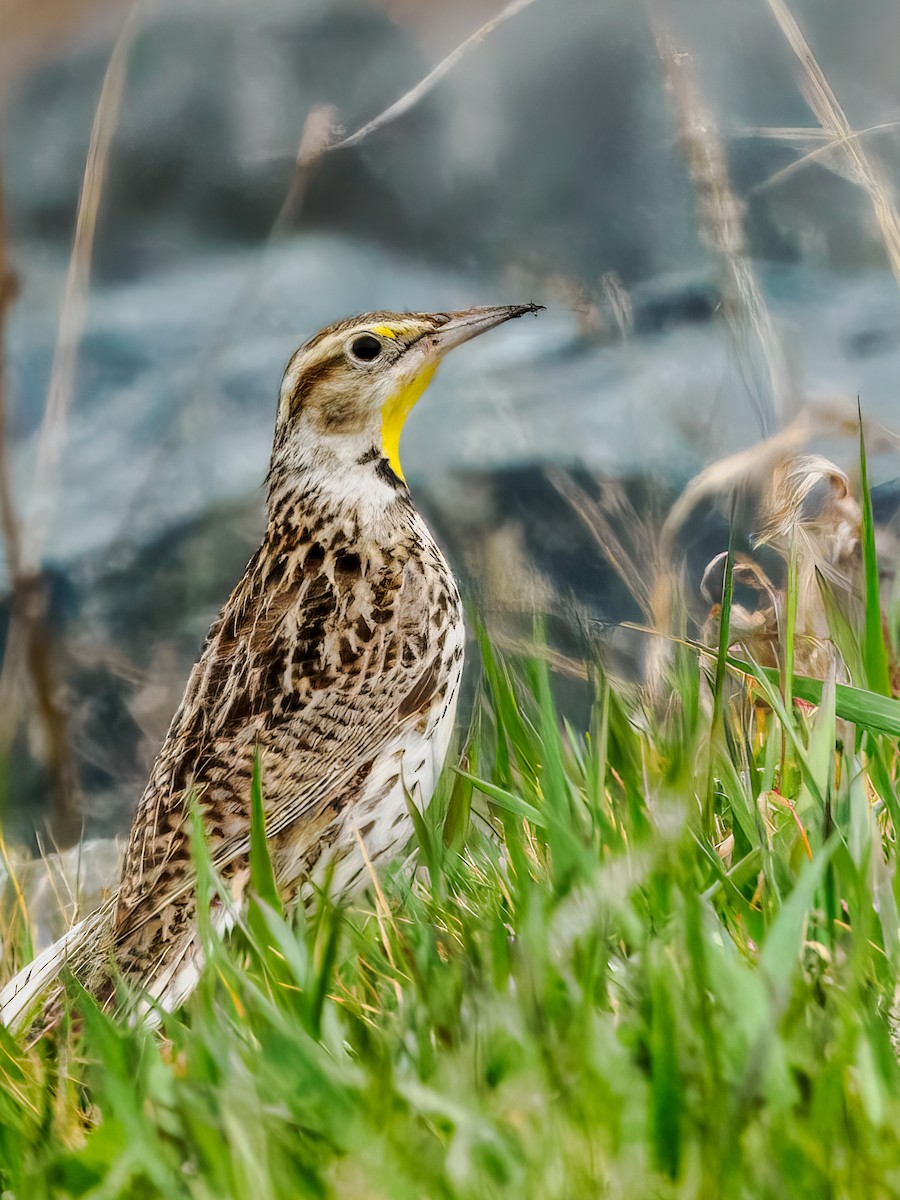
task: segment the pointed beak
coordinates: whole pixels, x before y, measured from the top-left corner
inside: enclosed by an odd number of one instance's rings
[[[526,314],[535,314],[545,306],[532,303],[519,305],[479,307],[446,315],[446,320],[433,331],[420,338],[415,345],[424,350],[427,358],[439,358],[455,347],[510,320]]]
[[[395,475],[400,479],[404,479],[399,457],[400,436],[407,416],[431,380],[442,358],[447,352],[469,340],[510,320],[540,310],[543,306],[531,304],[491,307],[480,307],[454,313],[421,315],[422,324],[434,326],[408,344],[398,361],[397,372],[393,377],[398,389],[388,396],[382,406],[382,449]]]

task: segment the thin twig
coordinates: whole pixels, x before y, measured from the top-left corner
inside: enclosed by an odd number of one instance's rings
[[[453,69],[469,50],[479,44],[499,26],[532,4],[535,0],[513,0],[502,11],[483,25],[450,53],[421,81],[376,117],[351,134],[327,146],[326,152],[348,148],[356,145],[373,133],[407,113]]]

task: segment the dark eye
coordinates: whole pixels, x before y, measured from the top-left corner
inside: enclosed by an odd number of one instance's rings
[[[377,338],[370,334],[364,334],[354,339],[350,348],[354,357],[362,361],[369,362],[378,357],[382,350],[382,344]]]

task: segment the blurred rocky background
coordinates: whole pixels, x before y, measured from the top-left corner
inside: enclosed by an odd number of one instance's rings
[[[0,140],[8,258],[19,288],[5,315],[6,468],[18,548],[8,549],[0,717],[3,837],[22,851],[123,831],[209,621],[239,574],[260,532],[266,465],[280,371],[298,341],[335,317],[371,309],[439,309],[532,299],[548,306],[538,320],[517,322],[450,359],[404,435],[405,471],[473,596],[506,630],[522,631],[534,609],[549,614],[553,643],[567,653],[591,630],[643,614],[611,551],[619,538],[635,561],[686,482],[711,463],[806,419],[807,441],[852,469],[857,393],[869,424],[878,513],[888,534],[893,520],[896,441],[879,427],[900,424],[900,226],[892,209],[900,164],[900,8],[889,0],[768,0],[534,0],[484,38],[409,112],[347,149],[309,156],[309,140],[325,122],[354,131],[395,101],[503,5],[486,0],[161,0],[128,6],[108,0],[5,0],[0,12]],[[695,585],[725,542],[727,502],[711,493],[676,539]],[[804,38],[832,92],[819,100],[795,30]],[[93,156],[92,186],[77,218],[86,162]]]

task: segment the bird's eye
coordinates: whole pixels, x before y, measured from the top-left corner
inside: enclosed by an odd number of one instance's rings
[[[352,341],[350,348],[353,357],[365,362],[370,362],[377,358],[382,350],[382,345],[378,338],[370,334],[363,334]]]

